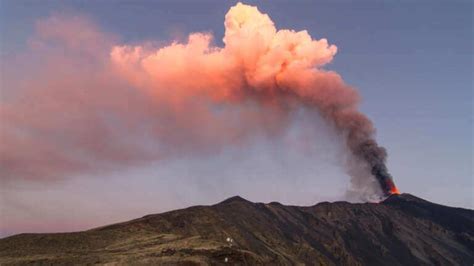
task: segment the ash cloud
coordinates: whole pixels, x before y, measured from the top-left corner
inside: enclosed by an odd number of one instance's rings
[[[192,33],[185,44],[176,42],[159,48],[153,48],[147,45],[121,45],[116,37],[103,33],[87,20],[80,17],[67,18],[54,16],[37,24],[36,35],[31,39],[32,55],[36,67],[24,82],[10,81],[8,85],[16,90],[3,102],[0,113],[2,119],[0,152],[1,178],[10,182],[16,179],[35,180],[58,179],[75,174],[103,171],[117,167],[184,156],[200,156],[214,153],[230,145],[240,145],[256,134],[277,137],[287,128],[291,120],[291,114],[303,107],[316,110],[341,136],[348,149],[343,164],[351,178],[350,194],[366,198],[374,194],[387,195],[396,189],[385,165],[386,153],[374,140],[375,130],[370,120],[358,110],[359,95],[356,90],[346,84],[336,72],[324,70],[324,66],[332,61],[338,49],[325,39],[315,40],[305,31],[277,30],[271,19],[256,8],[238,3],[225,16],[224,48],[212,45],[213,36],[208,33]]]

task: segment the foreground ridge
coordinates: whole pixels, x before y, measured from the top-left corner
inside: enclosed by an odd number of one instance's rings
[[[391,195],[381,203],[352,204],[347,202],[323,203],[308,207],[286,206],[279,203],[254,203],[237,196],[233,197],[211,206],[197,206],[159,214],[149,215],[138,219],[81,232],[46,234],[22,234],[0,239],[0,265],[34,263],[59,264],[104,264],[108,263],[125,264],[133,263],[164,264],[188,263],[192,265],[229,263],[234,264],[272,264],[283,265],[299,263],[330,265],[350,264],[403,265],[409,264],[426,265],[438,264],[445,265],[471,265],[474,261],[474,211],[435,204],[409,194]]]

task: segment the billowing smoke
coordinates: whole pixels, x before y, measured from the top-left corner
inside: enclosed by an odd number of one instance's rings
[[[46,55],[50,51],[42,46],[45,42],[51,47],[61,46],[62,53],[49,56],[39,77],[23,85],[25,93],[5,105],[0,114],[4,121],[1,134],[3,140],[0,146],[2,178],[52,178],[83,171],[93,171],[127,163],[150,161],[188,154],[213,152],[225,146],[243,142],[250,136],[262,131],[270,136],[276,135],[287,126],[290,114],[301,107],[315,109],[342,136],[349,151],[345,166],[351,178],[353,189],[358,192],[375,181],[379,185],[376,193],[388,195],[397,191],[385,164],[387,152],[374,141],[375,130],[370,120],[358,110],[359,95],[336,72],[324,70],[323,66],[331,62],[338,49],[325,39],[313,40],[307,31],[277,30],[270,18],[254,7],[239,3],[230,9],[225,18],[224,48],[212,45],[213,37],[210,33],[195,33],[190,35],[186,43],[175,42],[164,47],[156,48],[149,44],[131,46],[113,44],[115,38],[104,35],[79,18],[66,23],[53,18],[39,24],[34,46]]]
[[[276,104],[280,109],[287,106],[289,98],[319,109],[322,115],[346,136],[347,144],[354,156],[367,166],[371,170],[364,178],[373,176],[377,179],[384,194],[388,195],[395,190],[391,177],[385,165],[386,153],[384,149],[378,146],[374,139],[374,129],[369,119],[357,110],[358,98],[357,92],[343,82],[340,76],[334,72],[322,70],[321,67],[331,61],[337,50],[336,46],[328,44],[327,39],[313,40],[306,31],[277,30],[269,17],[265,14],[261,14],[256,7],[247,6],[240,3],[230,9],[226,16],[225,23],[224,49],[210,46],[212,36],[208,34],[194,34],[190,36],[187,44],[173,44],[155,51],[146,51],[143,47],[116,46],[112,52],[112,58],[124,75],[138,87],[146,89],[159,100],[170,90],[179,99],[204,95],[217,102],[238,103],[251,99],[264,103]]]

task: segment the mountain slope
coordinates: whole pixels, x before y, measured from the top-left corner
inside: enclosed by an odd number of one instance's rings
[[[346,202],[322,203],[310,207],[287,206],[277,203],[253,203],[239,197],[233,197],[213,206],[200,206],[147,216],[134,220],[81,232],[52,234],[22,234],[0,239],[0,265],[33,262],[46,264],[55,263],[69,264],[74,263],[110,263],[125,264],[129,263],[152,264],[222,264],[226,262],[233,264],[286,264],[304,263],[312,265],[437,265],[471,265],[474,261],[474,211],[465,209],[448,207],[428,202],[408,194],[392,195],[382,203],[351,204]]]

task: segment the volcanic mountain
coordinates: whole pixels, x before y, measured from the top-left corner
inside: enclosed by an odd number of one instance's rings
[[[237,196],[211,206],[198,206],[157,214],[149,215],[130,221],[79,232],[40,234],[21,234],[0,239],[0,265],[35,263],[40,264],[113,264],[218,265],[222,264],[243,265],[291,265],[295,264],[322,265],[474,265],[474,211],[435,204],[408,194],[391,195],[381,203],[352,204],[347,202],[321,203],[308,207],[288,206],[275,202],[266,204],[251,202]]]

